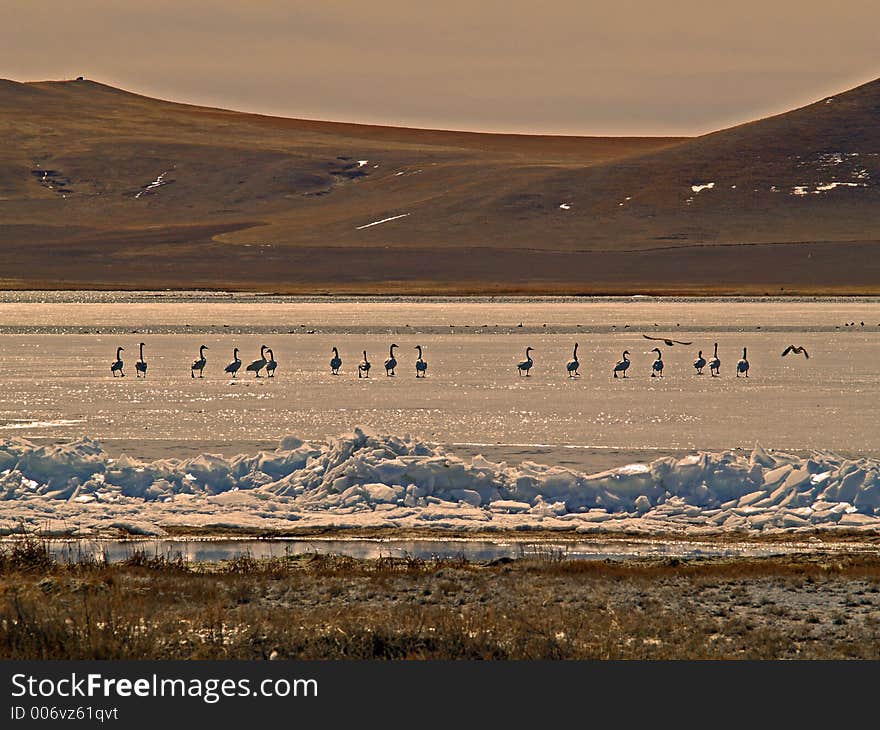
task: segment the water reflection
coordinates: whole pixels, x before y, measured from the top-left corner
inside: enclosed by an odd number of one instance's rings
[[[622,560],[652,557],[762,557],[812,551],[816,547],[796,543],[767,545],[755,543],[716,544],[705,542],[667,542],[652,540],[555,542],[494,541],[458,539],[441,540],[427,539],[397,540],[362,539],[280,539],[264,540],[247,539],[243,540],[199,540],[49,541],[49,549],[57,559],[66,562],[105,560],[110,563],[123,561],[138,552],[148,557],[181,558],[189,562],[215,563],[244,556],[256,559],[279,558],[310,554],[347,556],[358,559],[374,559],[382,557],[412,557],[426,560],[463,558],[477,563],[505,558],[543,557],[552,559],[591,560]]]

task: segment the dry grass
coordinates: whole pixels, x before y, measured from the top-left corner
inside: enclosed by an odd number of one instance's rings
[[[878,658],[880,650],[874,639],[880,626],[880,560],[867,556],[717,561],[651,561],[631,563],[566,560],[560,556],[479,564],[460,560],[426,561],[414,558],[365,561],[319,555],[258,561],[245,556],[216,566],[190,565],[180,560],[134,552],[123,564],[62,564],[54,562],[40,543],[24,541],[10,545],[0,555],[0,657],[10,659],[230,658],[369,659],[796,658]]]

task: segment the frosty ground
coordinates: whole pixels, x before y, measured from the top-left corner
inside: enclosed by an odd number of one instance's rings
[[[743,560],[647,560],[623,562],[566,561],[548,553],[544,558],[476,563],[459,560],[380,559],[366,561],[315,555],[259,562],[245,557],[213,567],[133,553],[124,564],[60,564],[52,561],[36,542],[0,551],[0,656],[9,659],[118,659],[122,658],[331,659],[826,658],[876,658],[880,578],[877,556],[815,553],[809,556]]]

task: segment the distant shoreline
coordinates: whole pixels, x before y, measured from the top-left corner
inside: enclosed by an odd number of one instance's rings
[[[356,291],[318,292],[223,288],[182,288],[154,289],[138,287],[41,287],[32,285],[17,287],[5,286],[0,280],[0,303],[42,301],[47,294],[57,303],[80,302],[72,297],[78,293],[99,302],[126,300],[141,302],[193,300],[220,301],[226,299],[233,303],[266,302],[274,299],[307,303],[360,301],[445,303],[455,301],[472,303],[515,302],[522,301],[556,303],[645,301],[654,299],[666,302],[700,303],[718,301],[747,303],[842,302],[854,301],[880,304],[880,284],[875,292],[799,293],[773,294],[693,292],[643,293],[639,291],[610,293],[587,293],[521,292],[517,293],[483,292],[454,293],[423,290],[410,292],[396,291],[389,293],[379,286],[372,290]]]

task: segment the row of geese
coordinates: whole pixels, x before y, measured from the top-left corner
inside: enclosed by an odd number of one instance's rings
[[[693,363],[697,375],[702,375],[704,369],[708,364],[712,378],[720,375],[721,361],[718,354],[718,343],[714,343],[714,355],[708,360],[704,357],[701,349]],[[613,366],[612,373],[614,378],[627,378],[627,372],[631,365],[630,352],[626,349],[622,354],[622,358]],[[656,357],[651,366],[651,377],[663,377],[664,365],[661,348],[655,347],[649,353],[656,353]],[[535,348],[527,347],[525,354],[525,359],[517,364],[519,375],[529,376],[534,363],[531,354]],[[579,377],[578,343],[575,343],[572,358],[566,365],[566,369],[570,378]],[[744,347],[742,357],[736,364],[736,376],[748,377],[750,366],[747,356],[747,348]]]
[[[245,372],[253,372],[257,379],[264,370],[268,378],[274,377],[278,364],[270,347],[263,345],[260,350],[260,356],[245,367]],[[720,376],[721,361],[718,354],[718,343],[714,343],[714,355],[707,360],[701,349],[693,363],[697,375],[702,375],[704,368],[708,366],[712,377]],[[199,349],[199,357],[191,364],[191,377],[203,378],[207,363],[206,353],[208,346],[202,345]],[[626,378],[631,365],[630,352],[625,349],[621,359],[612,367],[613,378]],[[534,348],[526,347],[525,359],[517,364],[517,373],[528,378],[534,365],[532,355]],[[661,348],[656,347],[649,351],[657,355],[651,366],[651,377],[663,377],[664,365]],[[395,376],[398,362],[394,351],[400,347],[393,343],[389,349],[389,356],[384,363],[386,376]],[[223,369],[235,379],[243,365],[238,348],[234,348],[232,361]],[[571,361],[566,362],[566,370],[570,378],[579,377],[578,343],[575,343]],[[145,342],[139,344],[139,357],[135,364],[136,377],[146,377],[148,368],[144,355]],[[414,348],[418,353],[415,367],[417,379],[427,377],[428,363],[423,358],[421,345]],[[113,377],[125,377],[122,355],[124,347],[118,347],[115,359],[110,368]],[[750,366],[747,356],[747,348],[743,347],[742,357],[736,364],[736,376],[748,377]],[[365,349],[363,359],[357,366],[358,378],[368,378],[372,367]],[[337,348],[333,346],[330,367],[332,375],[339,375],[343,363]],[[789,346],[782,356],[792,352],[810,357],[802,347]]]
[[[262,344],[260,351],[260,357],[247,365],[245,371],[254,373],[257,379],[264,370],[268,378],[274,377],[278,364],[271,348]],[[199,357],[191,364],[191,377],[196,379],[196,372],[201,379],[207,366],[207,358],[205,352],[210,348],[202,344],[199,349]],[[110,367],[112,377],[125,377],[123,357],[124,347],[117,347],[116,356]],[[148,365],[144,355],[145,343],[141,342],[139,346],[139,356],[135,364],[136,378],[147,377]],[[396,344],[391,344],[389,351],[389,357],[384,363],[386,375],[395,377],[398,364],[394,351],[400,347]],[[232,361],[224,368],[224,372],[236,378],[244,362],[239,357],[240,349],[234,348]],[[416,378],[425,378],[429,366],[422,356],[422,346],[416,346],[418,357],[415,364]],[[368,378],[372,365],[368,358],[366,350],[363,350],[363,359],[358,365],[358,378]],[[331,374],[339,376],[342,363],[338,348],[332,347],[333,356],[330,361]]]

